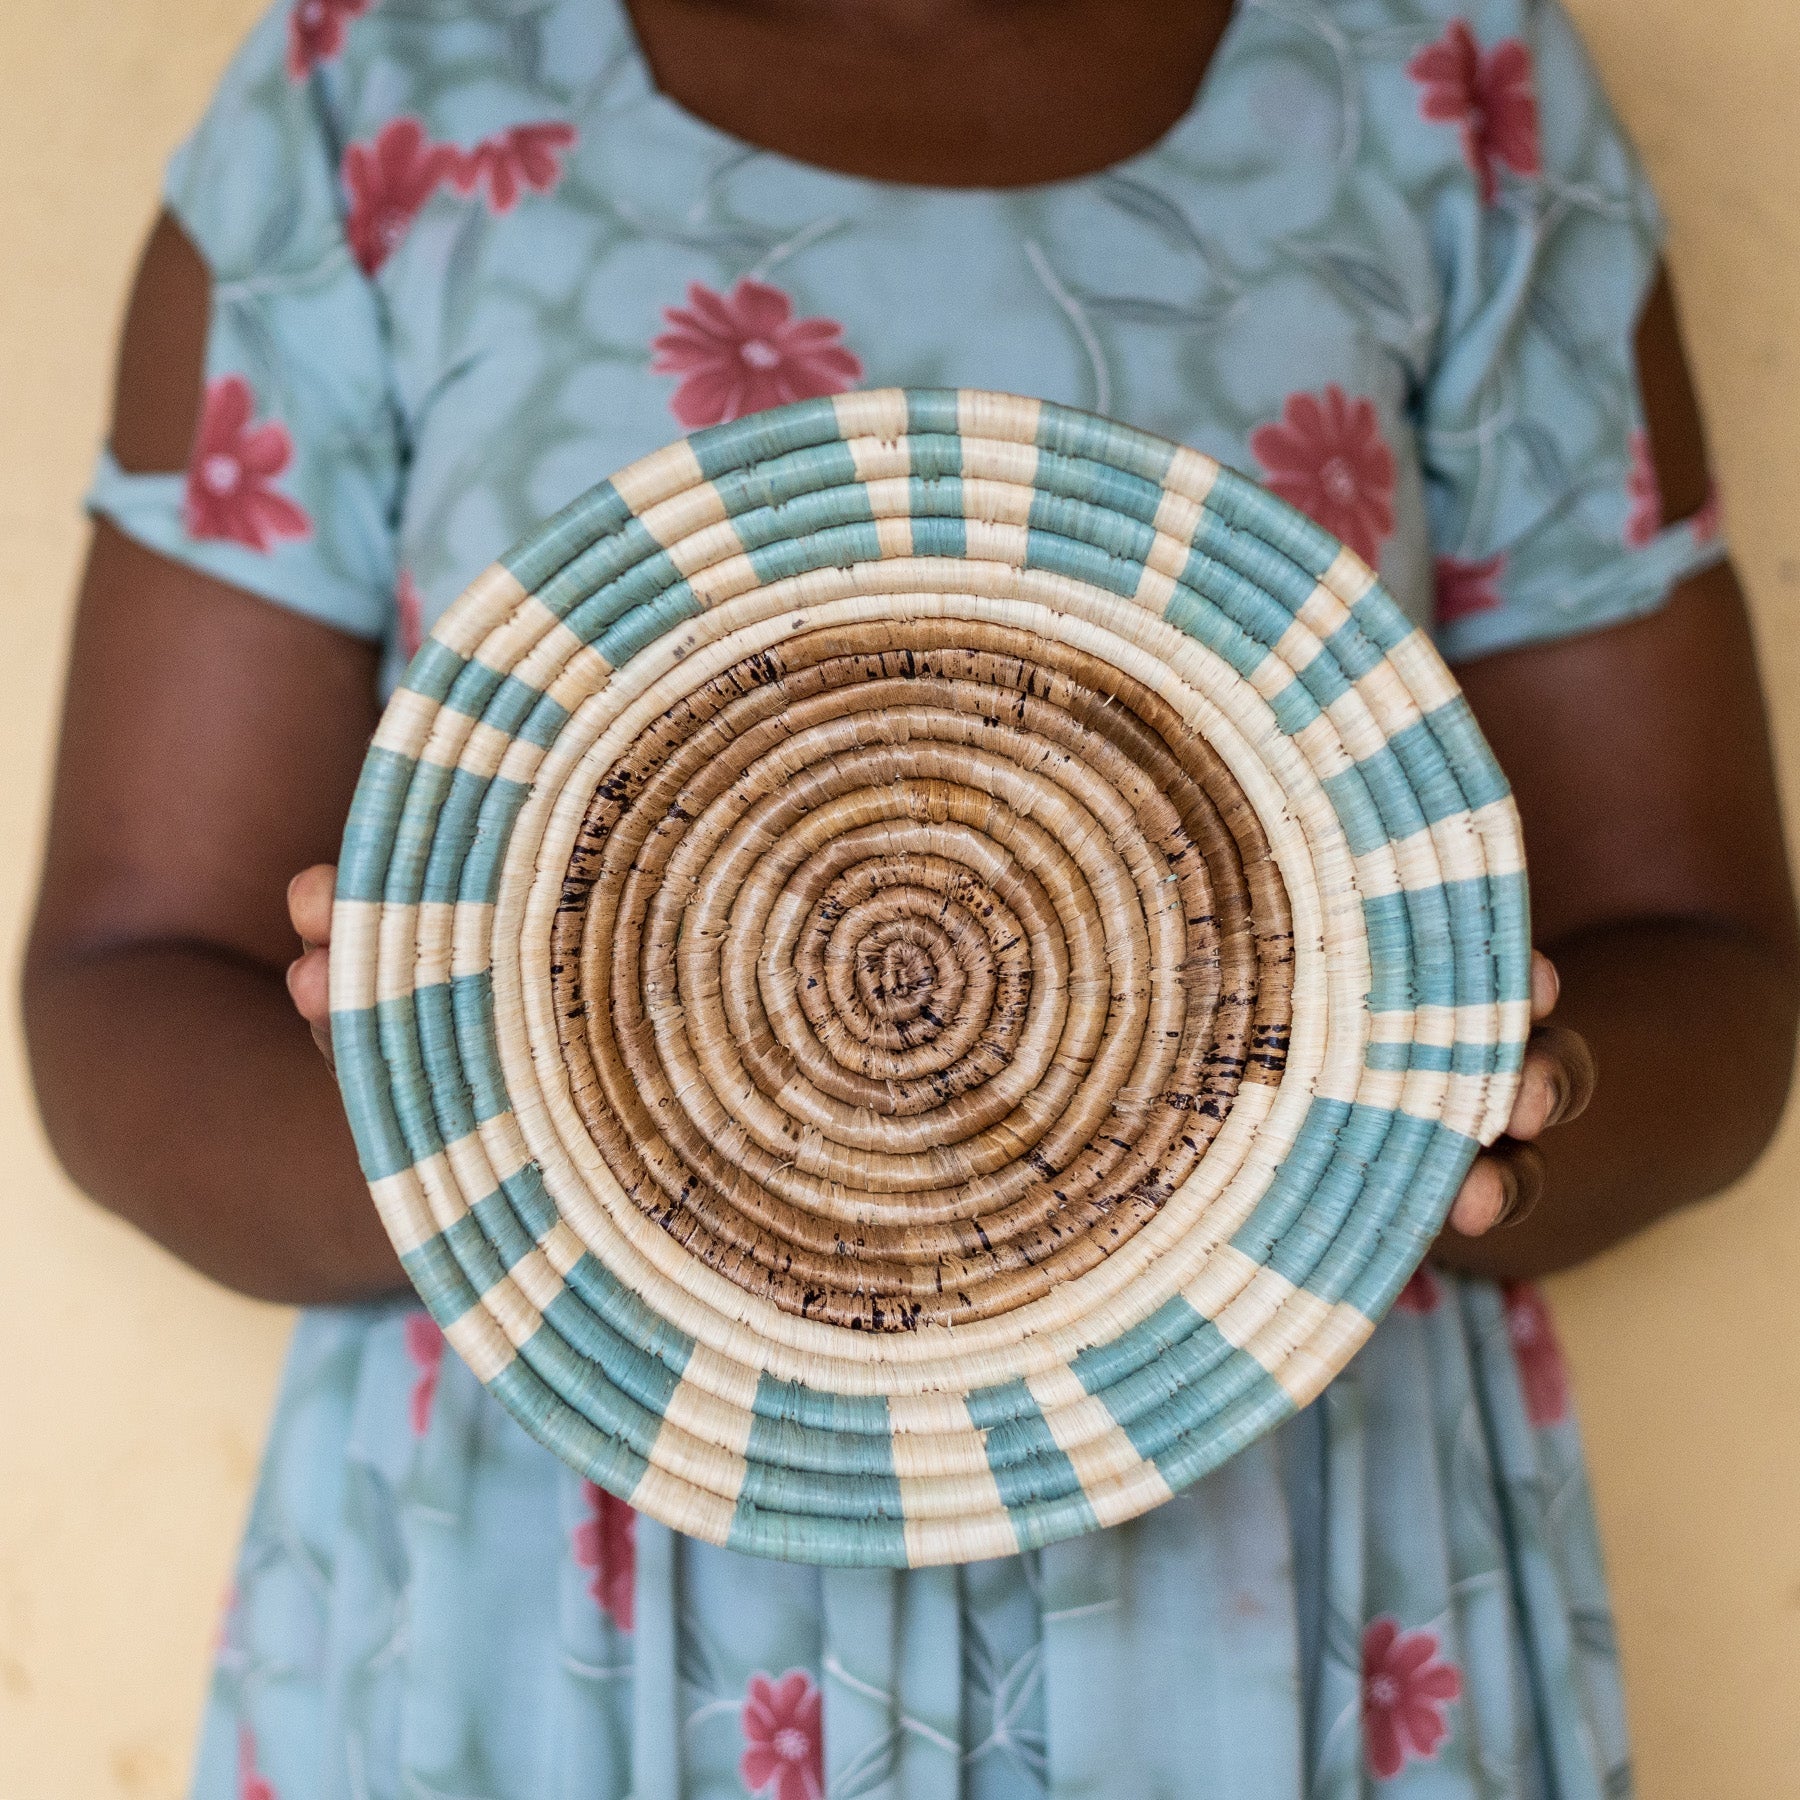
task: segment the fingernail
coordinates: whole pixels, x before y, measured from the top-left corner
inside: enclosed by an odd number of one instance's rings
[[[1559,1067],[1550,1075],[1551,1101],[1545,1120],[1546,1129],[1562,1122],[1572,1097],[1572,1087],[1565,1072]]]
[[[1520,1183],[1516,1173],[1509,1167],[1503,1167],[1503,1176],[1506,1193],[1506,1201],[1496,1222],[1496,1228],[1520,1223],[1534,1208],[1536,1197],[1535,1192],[1528,1192]]]

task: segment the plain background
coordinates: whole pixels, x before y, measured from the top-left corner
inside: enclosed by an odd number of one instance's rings
[[[0,1795],[99,1800],[181,1794],[216,1620],[287,1333],[288,1315],[216,1291],[76,1197],[49,1160],[28,1098],[11,1001],[0,1029],[0,1234],[6,1269],[0,1334]],[[1557,1315],[1576,1372],[1622,1633],[1642,1800],[1773,1800],[1800,1795],[1800,1314],[1800,1122],[1792,1120],[1760,1170],[1725,1200],[1672,1222],[1553,1287]],[[102,426],[117,318],[168,151],[190,125],[262,0],[11,0],[0,11],[0,244],[0,563],[5,644],[0,666],[0,918],[9,970],[25,928],[82,526],[76,506]],[[1616,103],[1645,154],[1672,221],[1671,253],[1737,556],[1754,604],[1791,802],[1800,794],[1800,186],[1793,178],[1800,9],[1793,0],[1571,0]]]

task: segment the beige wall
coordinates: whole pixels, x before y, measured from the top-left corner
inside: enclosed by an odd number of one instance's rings
[[[0,1325],[0,1797],[174,1796],[182,1790],[218,1596],[244,1508],[285,1333],[285,1315],[220,1294],[75,1198],[50,1164],[31,1116],[10,1014],[0,1032],[0,1232],[11,1273]],[[1559,1316],[1576,1365],[1620,1618],[1644,1800],[1770,1800],[1800,1795],[1800,1336],[1792,1288],[1800,1282],[1800,1123],[1792,1123],[1762,1169],[1725,1202],[1669,1225],[1556,1287]],[[15,849],[0,870],[0,920],[10,952],[22,928],[80,530],[74,506],[100,426],[116,312],[166,150],[193,115],[261,0],[10,0],[0,17],[0,171],[0,566],[11,571],[0,679],[0,839]],[[1756,606],[1791,793],[1800,796],[1800,191],[1792,175],[1800,6],[1786,0],[1574,0],[1611,89],[1650,161],[1673,220],[1673,256],[1741,564]]]

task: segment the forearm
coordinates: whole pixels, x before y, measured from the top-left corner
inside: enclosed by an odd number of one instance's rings
[[[404,1289],[405,1278],[361,1178],[336,1085],[290,1003],[278,973],[202,946],[132,946],[89,953],[33,953],[25,977],[25,1016],[40,1107],[54,1148],[73,1178],[94,1200],[134,1224],[197,1270],[247,1295],[290,1304],[344,1303]]]
[[[1573,1265],[1632,1235],[1664,1214],[1723,1189],[1751,1166],[1779,1123],[1791,1073],[1799,992],[1790,949],[1721,928],[1672,921],[1599,928],[1546,946],[1563,980],[1557,1018],[1586,1036],[1600,1072],[1594,1099],[1582,1117],[1547,1134],[1541,1142],[1547,1166],[1543,1198],[1529,1218],[1475,1241],[1447,1232],[1436,1254],[1448,1266],[1501,1279],[1533,1278]]]

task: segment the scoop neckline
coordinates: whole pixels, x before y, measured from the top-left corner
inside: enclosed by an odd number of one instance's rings
[[[991,202],[997,199],[1040,199],[1080,190],[1106,180],[1121,178],[1163,156],[1179,140],[1189,135],[1211,101],[1222,67],[1233,53],[1242,20],[1252,7],[1244,0],[1235,0],[1189,102],[1163,132],[1145,146],[1116,161],[1081,173],[1040,182],[1004,185],[970,185],[910,182],[858,174],[757,143],[711,122],[660,87],[642,43],[627,0],[602,0],[613,16],[624,65],[637,94],[683,130],[742,160],[760,159],[796,173],[869,191],[951,201]]]

